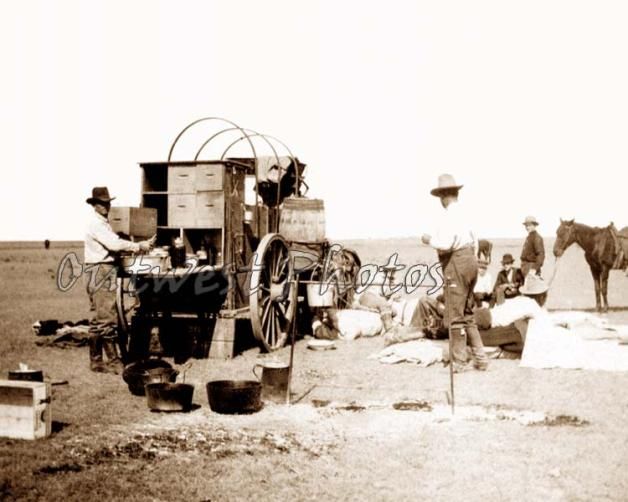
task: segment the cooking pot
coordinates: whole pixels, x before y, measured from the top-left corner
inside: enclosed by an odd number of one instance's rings
[[[194,386],[190,384],[180,383],[172,383],[160,382],[158,383],[148,383],[145,387],[148,408],[154,411],[187,411],[191,408]]]
[[[145,384],[150,383],[175,382],[178,372],[166,361],[159,359],[149,359],[130,364],[126,366],[123,372],[123,379],[127,384],[130,391],[133,395],[141,396],[145,396]]]
[[[262,407],[261,394],[262,386],[260,382],[251,380],[217,380],[208,382],[206,386],[210,408],[217,413],[230,414],[236,414],[253,413],[259,411]]]

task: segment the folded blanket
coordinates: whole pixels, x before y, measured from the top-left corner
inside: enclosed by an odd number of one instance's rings
[[[385,364],[393,364],[401,362],[408,362],[416,364],[422,367],[426,367],[430,365],[443,360],[443,349],[438,345],[428,340],[415,340],[391,345],[376,353],[369,356],[368,359],[376,359]]]

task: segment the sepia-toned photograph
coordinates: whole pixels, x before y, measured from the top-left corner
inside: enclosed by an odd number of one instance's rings
[[[0,501],[112,500],[209,502],[232,501],[624,501],[628,499],[628,82],[628,4],[618,1],[434,1],[142,0],[7,0],[0,5],[0,142],[3,161],[0,208]]]

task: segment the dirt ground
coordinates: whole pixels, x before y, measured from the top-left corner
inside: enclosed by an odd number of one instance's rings
[[[82,285],[61,294],[55,286],[56,265],[68,248],[56,246],[49,250],[4,245],[0,250],[0,368],[4,374],[22,362],[44,370],[48,378],[70,382],[53,388],[53,435],[40,441],[0,440],[0,500],[85,500],[87,494],[115,500],[417,500],[625,500],[628,489],[628,436],[625,425],[628,412],[628,373],[519,369],[517,360],[493,360],[488,372],[468,372],[456,376],[457,414],[452,417],[447,408],[448,370],[440,365],[424,368],[409,364],[385,365],[366,357],[384,347],[380,337],[339,342],[335,351],[310,351],[302,340],[295,348],[294,406],[268,404],[257,414],[238,416],[218,415],[209,409],[205,387],[207,381],[226,378],[250,379],[252,366],[263,356],[254,348],[229,361],[194,360],[185,381],[195,385],[193,412],[164,414],[149,412],[144,398],[132,396],[120,377],[89,372],[87,348],[67,349],[37,347],[30,326],[37,319],[78,320],[89,315]],[[592,308],[593,304],[592,282],[582,256],[573,248],[562,260],[550,295],[550,308]],[[352,242],[365,261],[383,262],[386,255],[397,250],[403,264],[424,258],[412,240]],[[607,316],[618,322],[628,322],[628,279],[618,272],[611,273],[609,301],[616,309]],[[491,269],[495,278],[500,254],[515,251],[520,242],[496,244]],[[271,355],[287,361],[288,348]]]

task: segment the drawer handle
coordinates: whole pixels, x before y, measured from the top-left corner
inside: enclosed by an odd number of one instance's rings
[[[113,221],[122,221],[122,218],[113,218]]]
[[[186,174],[179,174],[178,176],[182,178],[188,177],[190,175]]]
[[[184,205],[179,205],[176,207],[181,208],[185,208],[188,206]]]
[[[214,173],[206,173],[206,176],[209,177],[210,177],[214,176]]]
[[[214,207],[214,205],[212,204],[205,204],[206,207]]]

